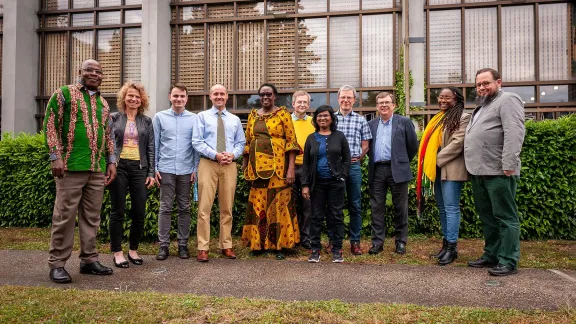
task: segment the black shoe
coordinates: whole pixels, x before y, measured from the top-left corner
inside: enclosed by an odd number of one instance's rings
[[[54,268],[50,270],[49,275],[51,281],[62,284],[64,283],[68,283],[72,281],[70,276],[68,272],[62,267],[57,267],[59,268]]]
[[[311,245],[310,241],[305,241],[301,242],[300,246],[305,249],[309,250],[311,249]]]
[[[498,264],[492,263],[481,258],[478,259],[473,261],[468,261],[468,265],[469,267],[480,268],[492,268],[496,266]]]
[[[489,269],[488,272],[490,275],[497,276],[506,276],[510,275],[515,274],[518,272],[516,268],[514,268],[510,265],[507,265],[499,264],[494,267]]]
[[[137,265],[142,265],[143,263],[143,259],[141,258],[135,259],[130,256],[130,254],[128,254],[128,260],[134,264]]]
[[[113,262],[116,267],[121,268],[129,268],[129,263],[128,261],[124,261],[120,263],[117,263],[115,259],[115,257],[113,257]]]
[[[112,268],[107,267],[102,265],[99,261],[94,262],[86,264],[81,264],[80,267],[80,273],[83,274],[106,275],[111,275],[113,272]]]
[[[160,246],[159,249],[159,251],[156,257],[156,260],[165,260],[168,258],[169,254],[169,247],[167,246]]]
[[[181,259],[189,259],[190,257],[189,250],[188,252],[188,247],[185,245],[179,245],[178,250],[178,254]]]
[[[284,260],[286,258],[284,253],[281,251],[277,251],[275,255],[276,260]]]
[[[443,242],[441,250],[437,253],[433,255],[430,256],[433,258],[435,258],[440,259],[444,253],[445,253],[447,248],[448,242],[446,239],[443,239]]]
[[[383,246],[381,245],[372,245],[368,252],[369,254],[374,255],[381,253],[383,250]]]
[[[445,253],[442,255],[438,262],[438,264],[442,266],[447,265],[453,262],[457,259],[458,255],[457,247],[457,243],[448,243]]]
[[[396,246],[395,253],[400,254],[405,254],[406,252],[406,244],[402,242],[396,242]]]
[[[249,254],[250,256],[255,257],[260,256],[266,253],[268,251],[264,250],[252,250]]]
[[[320,251],[318,250],[312,250],[312,251],[308,259],[308,262],[314,263],[318,263],[320,260]]]

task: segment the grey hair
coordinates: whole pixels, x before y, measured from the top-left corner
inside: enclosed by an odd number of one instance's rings
[[[309,103],[310,105],[311,98],[310,94],[305,91],[299,90],[295,92],[292,97],[292,105],[294,105],[297,97],[302,96],[307,96],[308,98]]]
[[[353,91],[355,99],[358,98],[357,92],[356,91],[354,87],[350,85],[345,85],[341,86],[337,94],[339,98],[341,91]]]

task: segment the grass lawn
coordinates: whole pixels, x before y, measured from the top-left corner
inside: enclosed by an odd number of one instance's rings
[[[361,256],[351,256],[348,240],[344,242],[344,255],[346,262],[355,263],[382,264],[397,264],[434,265],[435,261],[429,257],[438,251],[441,245],[441,239],[421,236],[409,237],[406,256],[393,253],[394,246],[393,240],[386,239],[384,252],[375,256],[367,254],[370,244],[368,237],[363,239],[362,246],[365,254]],[[526,268],[547,268],[576,270],[576,241],[547,240],[549,241],[521,241],[521,257],[519,266]],[[50,230],[45,228],[0,228],[0,249],[29,250],[41,250],[48,251],[50,236]],[[459,258],[452,266],[466,266],[466,261],[478,258],[483,253],[483,240],[477,239],[461,239],[458,246]],[[299,248],[287,252],[287,258],[294,260],[306,260],[310,251]],[[240,245],[239,238],[234,238],[234,249],[240,259],[250,259],[249,249]],[[153,255],[157,253],[158,244],[144,242],[139,249],[139,253]],[[211,248],[210,253],[210,258],[219,258],[220,256],[217,246],[217,238],[213,238],[210,244]],[[196,244],[195,233],[191,233],[190,244],[189,244],[191,255],[196,256]],[[98,250],[102,253],[110,253],[109,244],[105,243],[98,243]],[[79,250],[79,239],[76,231],[75,250]],[[275,256],[269,254],[257,258],[272,258]],[[176,254],[177,250],[175,246],[171,250],[171,254]],[[124,244],[124,251],[127,252],[127,244]]]
[[[38,287],[2,286],[0,290],[0,323],[56,322],[72,323],[87,322],[97,322],[101,323],[120,322],[157,323],[161,322],[182,323],[209,323],[248,322],[283,323],[408,323],[542,323],[575,323],[576,313],[572,308],[554,312],[455,307],[426,307],[410,305],[364,304],[344,303],[336,300],[316,302],[288,302],[272,300],[206,297],[187,294],[173,294],[95,291],[91,290],[62,289]]]

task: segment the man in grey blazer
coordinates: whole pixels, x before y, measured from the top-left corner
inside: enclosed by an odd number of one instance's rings
[[[517,265],[520,254],[520,226],[515,197],[520,171],[520,154],[525,134],[524,119],[524,108],[521,98],[515,94],[501,91],[502,79],[495,69],[485,68],[476,72],[476,85],[479,101],[479,105],[474,111],[466,132],[464,143],[464,155],[466,167],[471,176],[472,187],[474,202],[482,224],[485,241],[484,254],[477,260],[468,262],[469,267],[488,268],[489,275],[503,276],[517,273]]]
[[[393,113],[396,107],[394,96],[387,92],[381,92],[376,96],[377,108],[380,115],[368,123],[373,138],[369,140],[369,161],[368,178],[372,216],[372,246],[369,251],[370,254],[379,254],[383,249],[386,225],[385,221],[386,199],[388,188],[391,190],[394,209],[395,233],[395,252],[403,255],[406,251],[406,246],[408,230],[408,183],[413,177],[410,167],[410,162],[418,152],[418,142],[413,123],[409,118]]]

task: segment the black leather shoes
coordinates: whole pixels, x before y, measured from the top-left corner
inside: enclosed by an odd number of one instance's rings
[[[311,249],[311,245],[310,241],[306,241],[308,240],[301,242],[300,246],[305,249],[309,250]]]
[[[489,269],[488,272],[490,275],[497,276],[506,276],[518,273],[517,269],[509,265],[507,265],[499,264],[494,267]]]
[[[395,253],[400,254],[405,254],[406,252],[406,244],[402,242],[396,242],[396,246]]]
[[[125,260],[125,261],[118,263],[116,261],[114,256],[113,258],[113,262],[116,267],[121,268],[129,268],[129,262]]]
[[[137,265],[142,265],[143,263],[143,259],[141,258],[136,259],[131,257],[129,253],[128,256],[128,260],[134,264]]]
[[[54,268],[50,270],[49,276],[51,281],[62,284],[71,282],[71,278],[68,272],[62,267],[57,267],[59,268]]]
[[[372,245],[368,252],[369,254],[374,255],[381,253],[383,250],[383,246],[381,245]]]
[[[178,248],[178,253],[180,258],[182,259],[186,259],[190,258],[190,253],[189,255],[188,247],[184,245],[180,245]]]
[[[165,260],[168,258],[169,254],[169,250],[168,246],[160,246],[159,251],[156,257],[156,260]]]
[[[104,266],[98,261],[95,261],[97,262],[86,264],[81,264],[80,267],[80,273],[83,274],[106,275],[110,275],[114,272],[111,268]]]
[[[468,266],[476,268],[492,268],[496,266],[496,264],[494,263],[489,262],[481,258],[477,258],[479,259],[472,261],[468,261]]]

